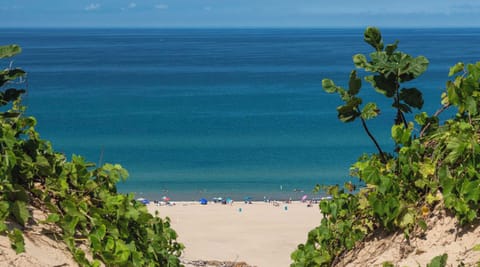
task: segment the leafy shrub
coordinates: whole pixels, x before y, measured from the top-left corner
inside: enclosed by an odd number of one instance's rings
[[[392,106],[397,112],[390,132],[396,147],[392,153],[384,152],[367,126],[367,120],[377,117],[380,113],[377,103],[370,102],[362,106],[363,100],[358,96],[363,83],[354,69],[349,75],[348,90],[338,86],[330,79],[323,79],[322,85],[326,93],[338,93],[344,103],[337,108],[338,118],[344,122],[352,122],[359,119],[363,128],[374,144],[378,153],[361,156],[357,162],[352,165],[351,173],[365,183],[366,187],[357,192],[349,191],[332,186],[327,192],[332,195],[332,200],[320,201],[320,208],[324,216],[320,225],[309,233],[306,243],[299,245],[297,250],[292,253],[293,266],[328,266],[335,263],[344,252],[351,249],[375,229],[390,231],[402,230],[408,239],[415,228],[426,229],[424,218],[430,215],[432,209],[440,203],[447,209],[454,213],[461,223],[469,223],[478,218],[480,207],[480,147],[479,142],[480,122],[480,62],[466,66],[460,62],[450,69],[449,76],[455,76],[453,81],[447,81],[446,92],[442,94],[441,107],[432,117],[423,111],[415,115],[415,122],[407,120],[405,114],[422,108],[424,101],[420,89],[402,87],[403,83],[413,80],[427,70],[428,60],[422,56],[414,57],[397,50],[398,42],[384,46],[383,39],[378,29],[370,27],[366,29],[364,36],[365,41],[374,48],[369,60],[365,55],[360,54],[353,56],[354,65],[369,75],[364,78],[374,90],[392,100]],[[438,117],[443,111],[452,107],[457,109],[456,115],[440,125]],[[345,188],[352,188],[347,184]]]
[[[98,266],[102,263],[108,266],[180,266],[179,257],[183,248],[176,240],[177,235],[170,225],[169,218],[164,220],[149,213],[144,205],[135,201],[132,194],[125,195],[117,193],[116,183],[128,177],[127,171],[117,164],[106,164],[100,167],[85,161],[82,157],[74,155],[69,162],[63,154],[54,151],[50,143],[41,139],[35,130],[36,118],[24,116],[25,107],[21,105],[21,94],[26,93],[24,89],[8,88],[0,93],[0,105],[5,109],[0,116],[0,233],[9,235],[13,248],[19,253],[24,252],[24,245],[22,231],[9,225],[13,222],[18,224],[21,229],[29,224],[32,219],[30,207],[35,207],[45,211],[50,215],[41,223],[57,225],[60,230],[56,234],[62,238],[78,263],[83,266]],[[26,73],[19,68],[8,68],[0,72],[0,86],[4,88],[16,83],[20,84]],[[12,57],[22,51],[18,45],[0,46],[0,58]],[[94,259],[88,260],[79,245],[86,245]]]

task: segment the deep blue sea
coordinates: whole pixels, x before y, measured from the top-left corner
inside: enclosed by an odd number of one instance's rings
[[[79,154],[96,163],[121,163],[131,173],[127,182],[118,184],[121,192],[135,192],[138,197],[159,198],[166,194],[174,200],[188,200],[217,196],[240,198],[251,196],[257,199],[297,197],[311,192],[315,184],[340,184],[356,178],[349,177],[349,166],[364,152],[375,152],[374,147],[363,131],[359,122],[344,124],[336,119],[336,108],[340,103],[338,96],[324,94],[320,81],[327,77],[344,86],[353,67],[352,54],[372,52],[363,39],[363,29],[0,29],[2,44],[16,43],[22,46],[24,52],[13,59],[13,64],[28,71],[27,95],[23,98],[29,113],[38,119],[37,129],[43,138],[51,141],[55,149],[68,155]],[[408,87],[416,86],[425,93],[425,111],[432,113],[440,106],[439,101],[447,76],[449,67],[459,61],[474,62],[480,60],[480,29],[386,29],[383,34],[386,44],[400,39],[399,49],[416,56],[424,54],[430,61],[429,71]],[[387,102],[365,84],[361,96],[383,102],[381,117],[368,122],[385,150],[391,150],[390,129],[394,116]],[[3,67],[8,66],[10,60],[2,60]]]

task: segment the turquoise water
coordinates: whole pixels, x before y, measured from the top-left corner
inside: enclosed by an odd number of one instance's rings
[[[131,172],[128,181],[119,185],[121,192],[134,192],[140,197],[159,198],[165,194],[175,200],[186,200],[217,196],[240,198],[251,196],[258,199],[296,197],[310,193],[315,184],[338,184],[355,179],[348,176],[350,165],[364,152],[375,152],[374,148],[358,123],[342,124],[336,118],[336,106],[340,104],[337,96],[324,94],[320,81],[326,76],[344,85],[352,67],[351,56],[356,53],[367,53],[371,50],[363,41],[363,29],[77,29],[1,29],[2,43],[19,43],[25,51],[14,59],[14,64],[28,71],[28,95],[24,98],[30,113],[38,119],[38,130],[45,139],[51,140],[55,148],[69,156],[74,153],[82,155],[92,162],[112,162],[121,164]],[[439,106],[439,98],[450,66],[459,61],[473,62],[479,60],[480,29],[388,29],[383,32],[387,43],[400,39],[400,49],[412,54],[427,56],[431,63],[428,72],[415,83],[425,94],[425,110],[433,113]],[[389,126],[394,116],[388,109],[388,103],[383,106],[381,117],[369,124],[386,150],[390,147]],[[373,91],[365,88],[362,96],[380,99]]]

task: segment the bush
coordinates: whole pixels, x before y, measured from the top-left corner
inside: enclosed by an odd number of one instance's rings
[[[21,229],[31,223],[31,206],[47,212],[49,217],[41,223],[57,225],[59,230],[57,234],[62,238],[78,263],[83,266],[98,266],[102,263],[108,266],[180,266],[179,257],[183,248],[176,240],[177,235],[170,225],[169,218],[164,220],[149,213],[144,205],[135,201],[132,194],[125,195],[117,193],[116,183],[128,176],[127,171],[117,164],[106,164],[97,168],[93,163],[86,162],[82,157],[74,155],[69,162],[63,154],[54,151],[50,143],[40,138],[39,133],[35,131],[36,119],[24,115],[25,107],[21,105],[21,95],[25,93],[24,89],[8,88],[0,93],[0,105],[4,109],[0,116],[0,233],[9,235],[13,247],[19,253],[24,251],[23,235]],[[13,84],[21,84],[26,74],[23,70],[16,68],[8,68],[0,72],[0,86],[4,88]],[[0,46],[0,59],[10,57],[21,52],[20,47],[16,45]],[[94,259],[88,260],[85,256],[85,252],[78,247],[84,244]],[[9,227],[12,223],[18,224],[19,228]]]
[[[480,63],[465,65],[460,62],[450,69],[449,76],[454,77],[454,81],[448,81],[441,100],[441,108],[431,116],[422,111],[415,115],[415,121],[407,121],[405,114],[422,108],[424,99],[420,90],[416,88],[405,88],[401,85],[418,77],[427,69],[428,60],[422,56],[414,57],[397,50],[398,42],[384,46],[382,35],[378,29],[370,27],[366,29],[364,36],[365,41],[374,48],[369,61],[366,56],[360,54],[353,56],[354,66],[370,74],[364,78],[374,90],[391,100],[396,113],[391,130],[392,138],[396,146],[392,153],[385,153],[369,130],[366,121],[379,115],[380,111],[376,103],[371,102],[362,106],[363,101],[358,95],[363,83],[354,69],[349,75],[348,90],[336,85],[332,80],[324,79],[321,84],[326,92],[339,94],[344,104],[337,108],[339,119],[344,122],[352,122],[358,119],[378,151],[374,154],[361,156],[358,161],[352,165],[351,173],[365,183],[365,188],[355,192],[350,184],[346,184],[345,189],[330,186],[327,191],[334,198],[320,202],[320,208],[324,216],[319,226],[311,231],[305,244],[300,244],[291,256],[294,262],[291,266],[328,266],[335,262],[346,251],[351,249],[376,229],[388,231],[403,231],[407,240],[414,229],[426,229],[424,218],[440,203],[447,209],[454,213],[462,224],[469,223],[478,218],[480,207],[480,147],[479,143]],[[438,117],[447,108],[457,108],[456,115],[440,125]]]

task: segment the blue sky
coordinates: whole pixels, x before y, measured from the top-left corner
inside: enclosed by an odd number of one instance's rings
[[[384,27],[480,27],[480,1],[468,0],[405,0],[390,1],[380,0],[233,0],[134,0],[130,1],[114,0],[55,0],[51,1],[31,0],[0,0],[0,16],[2,20],[0,27],[162,27],[363,27],[369,25]]]

